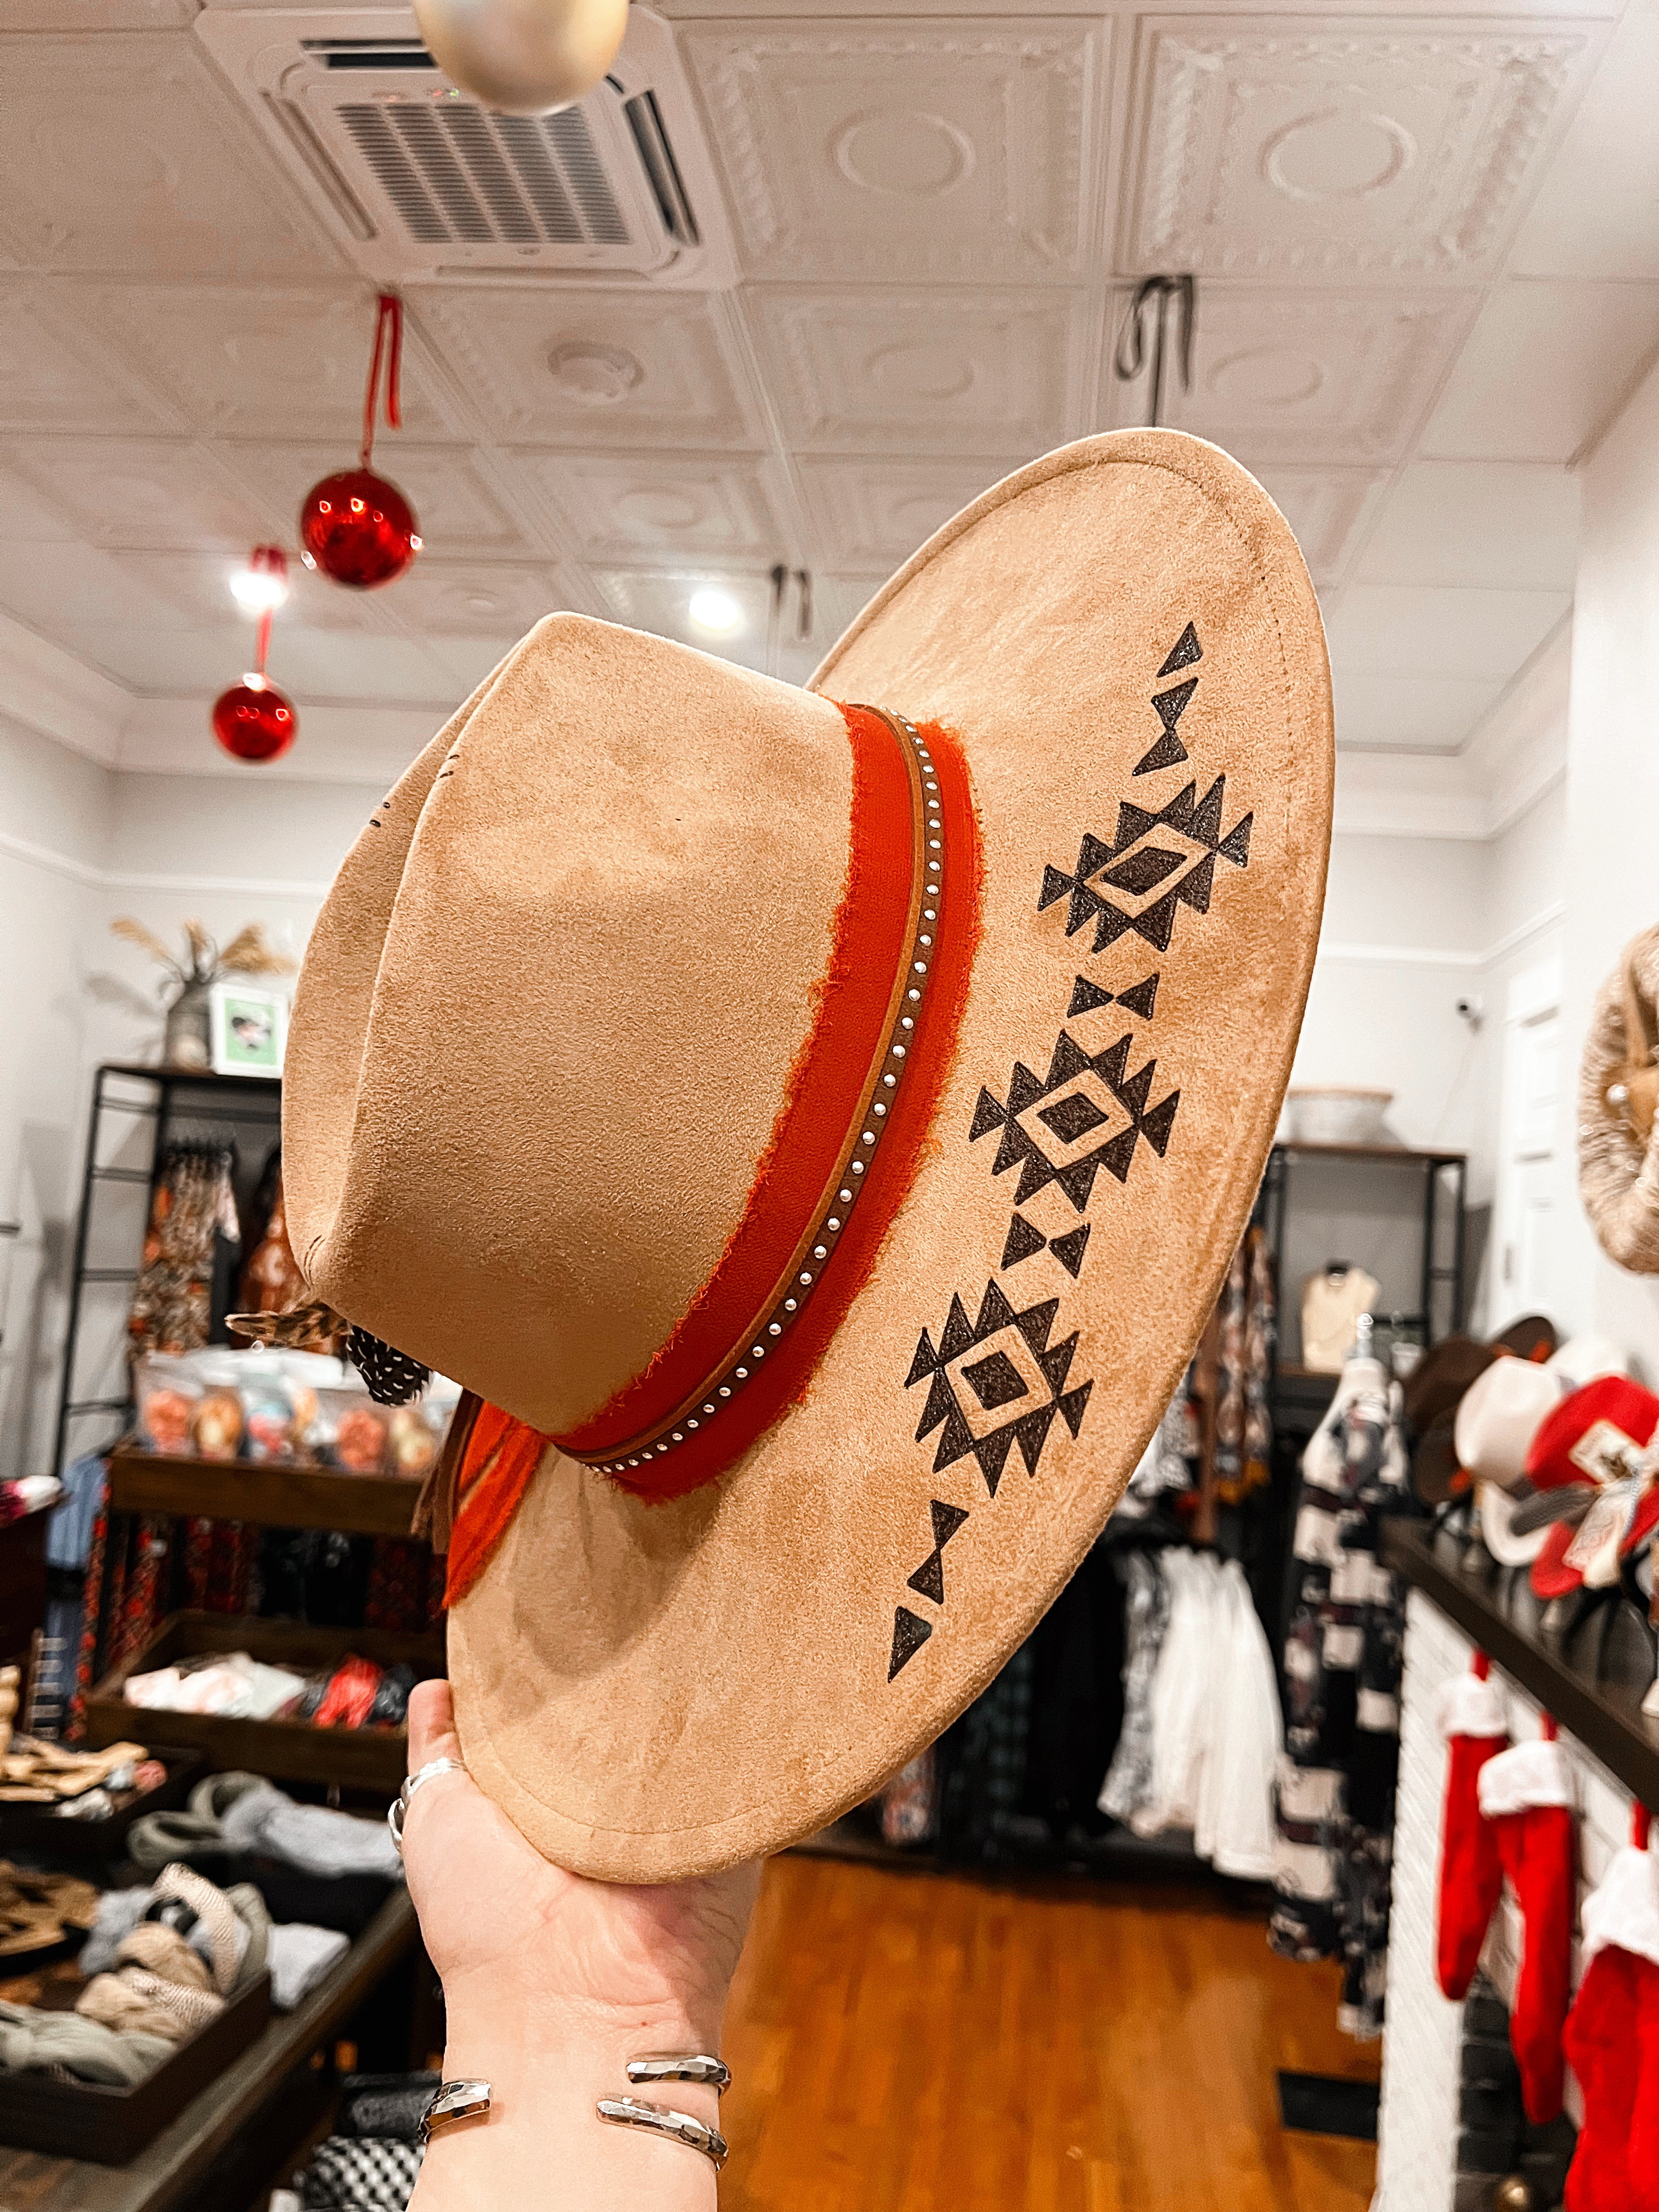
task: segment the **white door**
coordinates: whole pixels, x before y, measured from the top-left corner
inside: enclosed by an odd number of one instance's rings
[[[1550,1218],[1553,1198],[1560,1073],[1559,961],[1550,961],[1513,978],[1509,988],[1505,1023],[1497,1188],[1494,1194],[1493,1248],[1489,1325],[1499,1328],[1524,1312],[1549,1310],[1554,1255]]]

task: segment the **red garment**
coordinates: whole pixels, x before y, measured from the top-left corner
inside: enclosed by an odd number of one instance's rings
[[[1480,1809],[1495,1831],[1503,1871],[1516,1893],[1522,1923],[1522,1952],[1511,2014],[1510,2041],[1519,2069],[1526,2116],[1536,2125],[1552,2121],[1561,2111],[1564,2083],[1562,2036],[1570,1994],[1573,1917],[1576,1900],[1575,1827],[1571,1772],[1547,1719],[1546,1740],[1514,1746],[1485,1762],[1477,1784]]]
[[[1635,2212],[1638,2203],[1631,2179],[1632,2133],[1641,2059],[1636,2027],[1647,1984],[1659,1982],[1659,1968],[1613,1945],[1592,1958],[1565,2028],[1564,2048],[1583,2094],[1583,2117],[1565,2191],[1565,2212]],[[1648,2010],[1659,2013],[1652,1994],[1648,1995]]]
[[[364,1725],[382,1679],[382,1668],[364,1658],[353,1654],[343,1660],[329,1681],[313,1721],[317,1727],[341,1726],[355,1729]]]
[[[1472,1671],[1445,1685],[1439,1718],[1449,1747],[1443,1820],[1437,1920],[1437,1978],[1444,1996],[1459,2002],[1468,1996],[1490,1920],[1502,1892],[1503,1871],[1495,1828],[1480,1816],[1478,1791],[1480,1773],[1489,1759],[1509,1747],[1507,1721],[1502,1696],[1488,1679],[1486,1654],[1477,1652]]]

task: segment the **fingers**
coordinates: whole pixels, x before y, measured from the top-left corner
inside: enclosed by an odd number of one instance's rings
[[[453,1692],[448,1680],[441,1678],[419,1682],[410,1693],[407,1713],[408,1770],[412,1774],[435,1759],[447,1758],[460,1761],[461,1749],[454,1723]]]

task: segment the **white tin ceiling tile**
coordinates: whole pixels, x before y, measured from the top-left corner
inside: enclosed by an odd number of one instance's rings
[[[6,451],[6,462],[70,517],[78,533],[103,546],[153,548],[249,545],[265,532],[264,512],[207,448],[190,441],[86,436],[16,441]]]
[[[1352,674],[1385,673],[1509,679],[1532,656],[1571,607],[1570,593],[1465,587],[1351,585],[1325,624],[1332,665]]]
[[[1492,290],[1426,426],[1419,449],[1424,456],[1569,463],[1612,417],[1659,344],[1659,283],[1526,281],[1503,283]]]
[[[1376,525],[1353,570],[1356,582],[1494,587],[1571,592],[1575,586],[1581,491],[1579,477],[1563,469],[1544,465],[1423,461],[1407,467],[1388,494]]]
[[[956,513],[1010,471],[1007,462],[994,460],[943,460],[808,457],[797,464],[805,499],[827,563],[833,567],[890,574]]]
[[[1659,278],[1659,227],[1653,220],[1656,179],[1659,179],[1659,104],[1653,93],[1659,78],[1659,11],[1631,7],[1615,27],[1593,79],[1522,225],[1506,265],[1509,275],[1620,279]]]
[[[374,463],[378,471],[397,484],[416,511],[426,553],[441,558],[534,558],[538,550],[489,480],[477,454],[467,448],[418,445],[399,434],[382,431],[376,442]],[[316,481],[356,461],[355,451],[343,452],[337,443],[283,444],[239,440],[221,442],[213,449],[228,469],[278,520],[285,543],[295,538],[301,504]]]
[[[100,327],[202,434],[324,441],[337,455],[336,468],[356,466],[374,325],[374,294],[364,286],[245,289],[171,285],[108,287],[94,295]],[[403,349],[401,385],[404,428],[413,438],[441,439],[471,431],[415,330],[410,329]],[[376,455],[392,467],[400,434],[381,432]]]
[[[595,571],[594,580],[617,620],[630,627],[675,641],[763,672],[766,669],[771,587],[766,576],[722,575],[714,579],[706,572],[690,568],[678,569],[610,568]],[[739,612],[736,627],[714,633],[693,622],[690,611],[693,597],[713,583]]]
[[[187,26],[197,14],[201,0],[76,0],[75,21],[78,32],[153,30]],[[0,31],[61,32],[64,22],[64,0],[0,0]]]
[[[123,566],[121,556],[77,541],[30,544],[0,542],[0,607],[76,653],[90,652],[106,624],[178,629],[185,623],[173,599]]]
[[[500,562],[472,562],[434,560],[423,554],[409,571],[387,590],[397,594],[397,612],[401,621],[422,637],[520,639],[548,614],[569,607],[571,594],[554,564],[513,565]]]
[[[1106,29],[1078,21],[985,18],[941,25],[910,20],[858,26],[837,21],[698,26],[680,37],[707,108],[737,226],[741,264],[750,276],[792,280],[996,282],[1075,278],[1083,270],[1091,232]]]
[[[544,286],[421,291],[410,295],[412,307],[493,436],[514,442],[575,447],[754,449],[769,442],[745,375],[728,352],[708,303],[689,294],[564,289]]]
[[[1407,20],[1156,17],[1144,21],[1136,98],[1138,184],[1123,239],[1126,270],[1183,269],[1203,274],[1328,277],[1355,274],[1479,276],[1493,269],[1571,111],[1601,41],[1600,26],[1561,21],[1486,24],[1463,18]]]
[[[868,575],[847,576],[814,571],[811,577],[812,618],[807,641],[819,648],[819,658],[837,641],[887,581],[892,570],[885,569]]]
[[[1313,291],[1200,286],[1192,392],[1182,395],[1173,378],[1166,379],[1165,420],[1257,461],[1385,462],[1405,455],[1476,311],[1479,295],[1446,289]],[[1117,384],[1106,364],[1099,404],[1125,424],[1140,420],[1141,386]]]
[[[1456,753],[1504,690],[1502,680],[1458,677],[1353,672],[1338,668],[1333,674],[1336,741],[1340,747],[1443,753]]]
[[[1263,464],[1258,477],[1291,526],[1316,585],[1327,586],[1339,580],[1374,518],[1389,480],[1386,470],[1302,468],[1280,463]]]
[[[791,447],[797,451],[1000,452],[1018,459],[1036,456],[1065,440],[1072,365],[1082,350],[1083,295],[1036,291],[921,292],[786,290],[769,288],[745,294],[744,304]]]
[[[251,647],[255,623],[238,610],[231,587],[231,577],[245,565],[245,549],[226,552],[125,550],[113,556],[122,573],[173,611],[169,626],[211,629],[227,621],[240,624]],[[402,579],[371,592],[360,592],[334,583],[307,568],[290,550],[289,599],[274,617],[273,636],[301,628],[364,635],[403,633],[399,611]]]
[[[101,340],[94,326],[98,300],[77,289],[30,277],[0,276],[0,428],[28,430],[85,430],[104,435],[185,426],[181,418]]]
[[[200,700],[200,740],[205,757],[213,750],[209,702],[248,671],[250,629],[240,623],[210,632],[116,625],[101,626],[76,650],[79,657],[142,696]],[[273,652],[271,676],[280,685],[279,650]]]
[[[448,672],[422,641],[392,636],[362,636],[291,629],[280,640],[273,638],[270,670],[274,680],[294,693],[302,724],[307,700],[390,706],[420,706],[433,709],[434,731],[453,702],[454,685]]]
[[[749,458],[520,453],[513,457],[527,498],[539,498],[562,539],[587,560],[616,564],[672,565],[681,561],[763,568],[788,556],[795,534],[785,526],[786,498],[769,464]]]
[[[199,45],[185,30],[131,35],[21,36],[0,39],[0,75],[6,86],[7,127],[0,136],[0,227],[21,261],[46,269],[243,279],[312,276],[339,268],[338,258],[234,107]]]

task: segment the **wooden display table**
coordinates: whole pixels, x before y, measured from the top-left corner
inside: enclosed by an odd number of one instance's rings
[[[119,2169],[0,2147],[0,2212],[241,2212],[323,2118],[332,2090],[327,2067],[316,2059],[397,1969],[419,1954],[418,1927],[405,1891],[395,1890],[337,1966],[295,2012],[276,2017],[260,2038],[130,2164]],[[424,2051],[393,2057],[399,2065],[423,2063]]]

